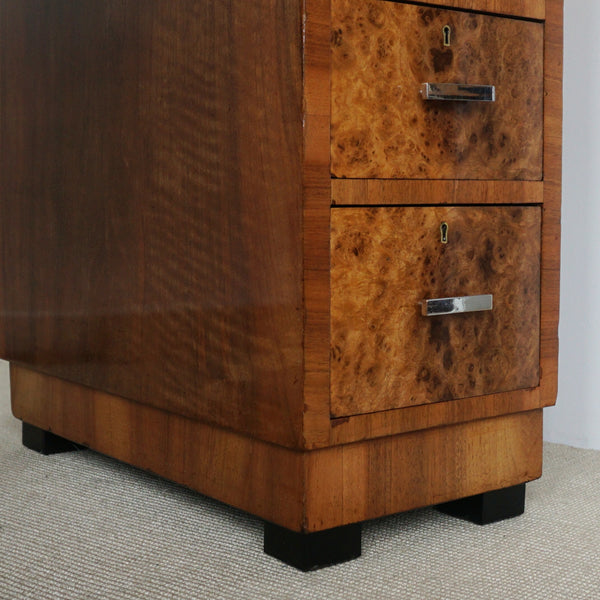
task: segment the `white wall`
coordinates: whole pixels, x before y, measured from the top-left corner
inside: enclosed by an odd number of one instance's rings
[[[600,449],[600,33],[600,2],[587,0],[565,0],[564,63],[564,122],[561,291],[559,371],[559,390],[557,406],[545,411],[545,440],[583,447]]]

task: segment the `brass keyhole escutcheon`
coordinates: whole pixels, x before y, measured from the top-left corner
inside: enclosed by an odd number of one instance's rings
[[[441,243],[446,244],[448,243],[448,225],[446,222],[442,222],[440,226]]]
[[[451,44],[451,26],[447,25],[443,27],[443,42],[444,46],[449,47]]]

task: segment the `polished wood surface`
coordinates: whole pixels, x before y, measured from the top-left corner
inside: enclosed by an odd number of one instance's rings
[[[330,428],[329,406],[329,203],[365,204],[480,203],[545,203],[544,236],[542,314],[542,387],[546,404],[555,398],[558,298],[558,259],[551,254],[557,246],[560,185],[560,160],[560,2],[552,2],[546,37],[545,156],[552,182],[480,181],[329,181],[327,132],[329,120],[330,25],[329,1],[311,0],[306,4],[303,56],[305,108],[302,217],[268,196],[268,208],[261,213],[272,217],[272,240],[250,221],[250,207],[237,225],[224,213],[232,208],[231,185],[224,172],[240,173],[239,165],[223,154],[233,145],[242,143],[217,99],[227,85],[251,85],[239,69],[227,71],[229,57],[209,52],[213,67],[229,72],[228,82],[207,81],[214,96],[204,94],[205,114],[214,109],[213,121],[202,115],[196,119],[202,135],[217,136],[224,151],[220,155],[217,143],[202,149],[199,134],[177,142],[186,115],[174,109],[181,100],[174,88],[200,72],[202,64],[194,71],[183,64],[168,76],[159,70],[168,87],[161,93],[157,82],[142,94],[131,80],[145,81],[150,67],[131,50],[144,52],[144,35],[161,49],[153,61],[179,60],[187,52],[185,35],[175,44],[175,30],[199,15],[181,3],[170,18],[161,2],[146,4],[147,14],[125,5],[121,21],[99,7],[86,19],[83,9],[77,13],[81,35],[66,36],[56,64],[71,46],[87,49],[78,64],[96,64],[96,71],[68,84],[72,73],[56,68],[38,82],[34,101],[26,93],[18,62],[3,60],[5,106],[21,106],[20,119],[2,120],[2,141],[11,147],[11,159],[3,162],[2,178],[6,250],[17,258],[3,275],[2,295],[4,328],[0,345],[15,359],[60,375],[175,411],[226,425],[292,446],[323,447],[345,428]],[[223,211],[201,211],[185,205],[185,191],[195,172],[187,167],[193,157],[209,157],[218,174],[210,184],[208,170],[201,169],[208,190],[223,180],[224,190],[209,198],[210,207],[223,198]],[[24,26],[24,11],[43,4],[4,2],[2,23],[17,23],[2,35],[3,57],[7,49],[23,62],[27,51],[18,33]],[[255,308],[196,311],[191,305],[180,308],[175,291],[178,282],[194,301],[237,297],[261,301]],[[266,77],[280,76],[267,69],[259,86],[234,108],[240,113],[265,114],[253,101],[278,86],[301,85],[295,77],[269,84]],[[101,34],[120,41],[105,64],[82,34],[104,18],[110,27]],[[244,191],[253,177],[257,200],[267,165],[244,141]],[[149,199],[148,175],[160,180],[172,167],[177,176],[157,197],[165,202],[163,217]],[[195,233],[183,234],[179,257],[167,254],[188,222],[201,228],[207,215],[211,215],[205,243]],[[37,170],[59,136],[60,122],[74,124],[58,158]],[[60,15],[30,20],[28,27],[38,35],[48,26],[57,27],[68,3],[54,3]],[[273,292],[296,299],[293,311],[271,309],[261,303]],[[274,268],[272,280],[263,281],[271,269],[253,254],[243,254],[253,245],[286,265]],[[205,12],[215,11],[217,33],[204,35],[204,50],[228,29],[218,7],[205,6]],[[31,187],[49,206],[10,202]],[[510,13],[516,3],[481,3],[484,12]],[[302,241],[297,248],[274,221],[288,223]],[[66,119],[85,101],[94,119]],[[135,133],[117,154],[114,142],[117,130]],[[263,274],[259,291],[239,274],[251,274],[250,266]],[[231,49],[231,55],[244,54],[236,63],[257,67],[255,54]],[[231,231],[224,250],[217,250],[216,227]],[[287,370],[291,363],[297,374],[278,383],[276,364]],[[92,139],[96,145],[76,153],[69,141]],[[260,15],[266,4],[254,2],[235,9]],[[60,172],[66,158],[82,168],[67,174]],[[249,356],[263,356],[267,368],[245,363]],[[361,436],[368,430],[382,431],[375,416],[374,424],[357,427]],[[71,84],[71,95],[58,102],[56,91]],[[293,191],[294,177],[282,177],[273,179]],[[92,158],[99,147],[111,149],[100,163]],[[172,151],[184,164],[168,166],[166,156]],[[37,114],[35,126],[24,121],[27,111]],[[210,273],[215,274],[205,291],[197,289]],[[161,29],[155,23],[157,6],[163,8]],[[295,281],[297,262],[302,264],[302,283]],[[34,237],[45,242],[39,249],[28,247]],[[28,63],[27,68],[46,70],[50,57],[41,67]],[[108,115],[117,121],[111,138]],[[280,341],[288,339],[289,350],[280,352]],[[141,157],[136,148],[156,148]],[[294,103],[285,104],[293,122]],[[249,235],[245,242],[235,236],[243,230]],[[155,298],[161,280],[164,297]],[[164,129],[151,136],[156,122]],[[190,268],[190,277],[174,273]],[[196,353],[200,370],[189,357]],[[285,237],[282,253],[275,247]],[[156,160],[145,172],[148,157]],[[465,420],[479,412],[466,411]],[[260,148],[269,145],[258,136]],[[236,37],[243,48],[246,37]],[[37,139],[33,148],[23,143]],[[264,171],[252,169],[259,161]],[[89,182],[87,194],[78,193]],[[66,183],[66,194],[56,191]],[[180,207],[168,210],[173,200]]]
[[[343,416],[537,386],[539,382],[540,207],[489,207],[438,207],[340,208],[332,210],[331,259],[331,407],[333,416]],[[474,295],[493,294],[493,310],[466,314],[425,317],[421,315],[421,303],[427,299]],[[447,243],[442,243],[440,229],[442,222],[448,226]]]
[[[3,357],[54,375],[181,414],[230,427],[292,446],[302,444],[303,370],[303,314],[302,151],[302,23],[299,3],[280,0],[207,2],[158,0],[136,1],[5,0],[0,5],[1,86],[3,117],[0,123],[0,213],[4,272],[0,287],[0,352]],[[323,265],[312,266],[307,252],[307,273],[323,273]],[[323,201],[327,211],[329,189]]]
[[[544,197],[544,182],[492,181],[456,180],[386,180],[364,179],[333,179],[331,183],[332,206],[373,205],[397,205],[450,204],[542,204]]]
[[[543,25],[539,23],[379,0],[333,0],[332,4],[331,145],[332,174],[339,178],[496,179],[540,180],[542,175],[543,75]],[[423,82],[484,84],[496,86],[496,102],[458,102],[424,101],[418,93]],[[445,25],[451,26],[451,45],[445,48],[442,31]]]
[[[391,436],[376,440],[307,452],[293,451],[131,401],[24,369],[12,365],[11,378],[13,412],[21,419],[131,464],[153,472],[295,531],[316,531],[529,481],[541,475],[541,410],[441,428],[413,434]]]
[[[334,418],[331,423],[331,445],[340,445],[402,433],[416,432],[433,428],[479,420],[489,419],[503,415],[527,412],[540,408],[542,401],[540,387],[516,390],[453,400],[449,402],[439,402],[350,416]]]
[[[431,0],[425,4],[471,10],[493,14],[500,14],[541,20],[545,18],[546,13],[545,0]]]
[[[482,418],[552,405],[556,402],[557,377],[560,259],[561,146],[562,134],[562,29],[563,11],[562,0],[547,1],[547,19],[544,25],[545,34],[544,91],[544,182],[406,181],[381,181],[373,180],[355,181],[333,180],[332,185],[332,197],[335,204],[417,204],[434,201],[439,198],[441,203],[477,203],[477,195],[481,194],[481,202],[498,203],[508,201],[514,193],[515,202],[524,203],[531,197],[535,203],[543,203],[541,282],[540,363],[540,388],[453,401],[334,419],[331,434],[332,443],[345,443],[420,428],[424,429],[446,423]]]
[[[542,410],[446,427],[431,429],[412,434],[387,437],[362,443],[349,444],[307,454],[306,483],[306,529],[310,531],[368,519],[443,502],[448,498],[460,498],[533,480],[541,476],[542,462]]]
[[[303,444],[307,447],[322,446],[329,444],[330,430],[329,397],[329,300],[330,296],[329,255],[329,229],[331,193],[329,143],[330,103],[330,0],[305,0],[306,16],[304,24],[304,105],[305,109],[303,181],[304,201],[303,209],[304,289],[304,394],[303,417]]]

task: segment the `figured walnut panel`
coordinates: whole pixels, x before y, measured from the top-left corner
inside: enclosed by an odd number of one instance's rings
[[[332,210],[331,329],[331,406],[333,416],[351,415],[538,386],[539,381],[540,271],[540,227],[541,209],[537,207],[494,207],[453,207],[341,208]],[[494,294],[493,311],[423,318],[420,304],[423,299],[473,295]],[[443,221],[448,224],[448,244],[440,242],[440,225]]]
[[[302,21],[299,1],[279,0],[200,2],[193,0],[77,0],[7,0],[0,4],[0,205],[3,266],[0,285],[0,355],[46,373],[179,414],[215,423],[293,447],[302,443],[303,378],[302,85]]]
[[[332,8],[332,81],[331,168],[333,176],[351,178],[487,179],[540,180],[542,175],[543,87],[543,23],[378,0],[334,0]],[[418,93],[423,82],[496,85],[496,103],[424,101]],[[451,26],[451,47],[444,47],[442,30],[445,25]]]

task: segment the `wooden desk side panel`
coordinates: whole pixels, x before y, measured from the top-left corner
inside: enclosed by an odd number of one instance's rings
[[[46,373],[171,411],[291,446],[301,444],[303,380],[302,83],[302,18],[300,1],[278,0],[171,1],[5,0],[0,5],[0,213],[3,269],[0,282],[0,356]]]

